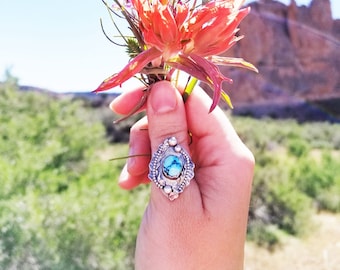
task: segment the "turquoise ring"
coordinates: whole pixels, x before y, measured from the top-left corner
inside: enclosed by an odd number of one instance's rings
[[[188,153],[177,143],[177,139],[175,137],[171,137],[164,140],[163,144],[160,144],[157,150],[153,155],[149,165],[149,179],[155,183],[157,187],[161,189],[163,193],[168,199],[172,201],[178,198],[179,196],[190,183],[194,176],[194,168],[195,166],[190,157]]]

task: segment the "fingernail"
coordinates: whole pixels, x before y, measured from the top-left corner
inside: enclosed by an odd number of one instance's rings
[[[150,96],[150,100],[153,111],[157,113],[167,113],[172,111],[176,108],[177,104],[176,91],[174,87],[168,82],[164,81],[165,82],[159,82],[153,86]]]

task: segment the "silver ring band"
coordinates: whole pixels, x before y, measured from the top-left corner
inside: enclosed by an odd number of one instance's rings
[[[168,199],[172,201],[179,197],[179,194],[183,192],[185,188],[189,185],[194,176],[194,168],[195,166],[190,157],[188,153],[177,143],[177,139],[175,137],[171,137],[164,140],[163,144],[160,144],[157,150],[153,155],[149,165],[149,179],[155,183],[157,187],[163,191],[164,195],[168,197]]]

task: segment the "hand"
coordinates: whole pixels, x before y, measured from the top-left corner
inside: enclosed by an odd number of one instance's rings
[[[177,200],[171,201],[152,183],[151,189],[150,200],[141,223],[136,245],[135,264],[135,269],[159,270],[174,269],[196,270],[201,269],[230,269],[234,270],[243,269],[243,256],[254,164],[254,158],[252,154],[239,138],[223,111],[218,108],[209,114],[211,100],[203,90],[197,86],[184,105],[180,92],[172,86],[169,82],[161,81],[152,86],[146,105],[147,117],[143,118],[132,127],[130,135],[130,155],[153,153],[164,140],[171,136],[175,136],[181,146],[185,148],[190,154],[195,165],[195,177]],[[127,189],[132,188],[142,183],[148,183],[148,164],[151,157],[135,157],[129,159],[121,174],[119,181],[120,186]],[[141,89],[135,89],[121,95],[111,103],[111,109],[120,114],[127,114],[138,101],[142,94]],[[188,129],[192,134],[192,142],[189,146]]]

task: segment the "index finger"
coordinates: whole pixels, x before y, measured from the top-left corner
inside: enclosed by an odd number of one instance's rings
[[[144,100],[144,104],[142,104],[144,99],[146,99],[146,87],[136,87],[123,92],[110,103],[110,109],[118,114],[125,115],[126,115],[130,114],[140,103],[141,105],[136,112],[144,110],[146,106],[146,102]]]

